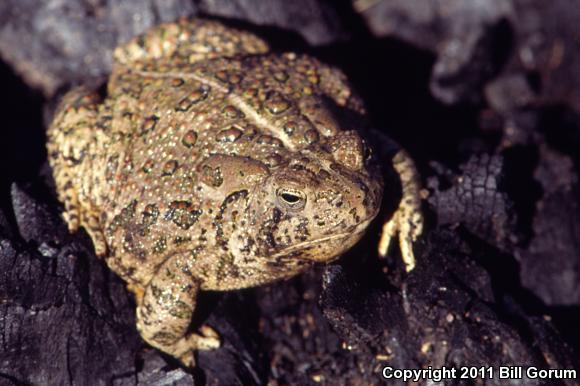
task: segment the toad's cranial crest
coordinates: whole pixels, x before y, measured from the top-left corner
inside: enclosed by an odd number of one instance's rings
[[[297,275],[316,262],[330,262],[357,242],[379,210],[383,191],[383,179],[379,162],[364,139],[367,135],[381,136],[370,130],[361,99],[353,93],[343,73],[309,56],[292,53],[270,53],[266,43],[253,34],[224,26],[219,22],[196,19],[160,25],[115,50],[113,68],[105,95],[81,86],[64,96],[48,132],[48,149],[59,198],[65,205],[64,217],[72,232],[82,226],[92,238],[97,254],[103,256],[108,266],[126,281],[137,298],[137,327],[146,342],[192,366],[195,350],[218,348],[220,339],[212,329],[203,325],[196,333],[188,330],[199,290],[228,290],[258,285]],[[413,164],[403,151],[390,151],[394,169],[401,177],[403,199],[392,219],[386,225],[381,247],[384,253],[391,238],[398,234],[407,267],[414,265],[412,243],[421,231],[422,217],[419,211],[418,180]]]

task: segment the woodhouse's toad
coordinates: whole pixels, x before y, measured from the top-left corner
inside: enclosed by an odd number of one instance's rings
[[[343,74],[307,55],[270,53],[267,44],[255,35],[206,20],[185,20],[159,26],[115,50],[113,71],[106,90],[75,89],[65,96],[49,130],[49,155],[60,199],[65,205],[64,216],[72,232],[83,226],[92,238],[97,254],[104,257],[109,267],[125,280],[136,295],[138,329],[146,342],[180,359],[185,365],[193,365],[193,350],[216,348],[220,341],[212,329],[203,325],[198,333],[187,332],[199,290],[230,290],[262,284],[296,275],[317,262],[330,262],[357,242],[379,210],[384,185],[378,163],[360,134],[368,128],[362,103],[352,91]],[[403,196],[399,209],[385,227],[380,251],[384,254],[390,238],[399,232],[403,256],[410,270],[414,263],[411,243],[422,230],[417,181],[412,163],[401,151],[393,154],[394,166],[401,176]]]

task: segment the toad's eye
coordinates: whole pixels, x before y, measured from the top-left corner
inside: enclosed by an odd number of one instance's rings
[[[306,198],[305,194],[297,190],[280,188],[276,191],[279,204],[283,207],[290,210],[300,210],[304,207],[306,202]]]

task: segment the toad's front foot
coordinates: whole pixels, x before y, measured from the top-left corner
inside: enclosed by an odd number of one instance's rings
[[[206,325],[202,325],[199,330],[199,333],[191,333],[174,344],[173,347],[168,347],[165,351],[173,356],[178,358],[186,367],[195,367],[195,350],[212,350],[220,347],[220,339],[218,333],[212,328]]]
[[[400,177],[402,189],[402,195],[400,203],[397,209],[389,220],[383,225],[381,238],[379,243],[378,252],[381,257],[386,256],[392,238],[398,235],[402,258],[405,264],[406,271],[409,272],[415,267],[415,259],[413,251],[413,242],[421,235],[423,227],[423,215],[421,211],[420,181],[418,173],[411,158],[402,150],[397,153],[393,159],[393,167]]]
[[[144,290],[136,285],[131,285],[130,289],[135,293],[137,304],[137,327],[144,340],[154,347],[180,360],[186,366],[195,367],[195,360],[194,356],[196,350],[209,350],[218,348],[220,344],[219,336],[213,329],[207,326],[202,326],[197,333],[188,332],[200,285],[187,268],[188,253],[172,255],[159,267],[157,272]]]

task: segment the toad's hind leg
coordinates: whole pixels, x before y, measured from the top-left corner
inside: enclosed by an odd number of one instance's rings
[[[421,209],[421,200],[420,191],[421,187],[420,178],[413,161],[407,153],[402,149],[397,151],[392,160],[392,166],[397,173],[400,179],[402,190],[402,196],[397,209],[389,220],[383,225],[381,238],[378,249],[380,256],[386,256],[392,238],[398,235],[401,253],[407,272],[411,271],[415,266],[415,259],[413,251],[413,243],[422,232],[423,226],[423,217]]]
[[[83,87],[73,90],[66,94],[63,99],[48,132],[48,146],[49,162],[52,168],[59,199],[64,205],[65,209],[63,216],[71,232],[77,231],[79,226],[83,226],[93,241],[97,255],[103,255],[106,251],[106,245],[99,221],[98,211],[95,207],[90,194],[90,182],[96,171],[95,159],[91,155],[91,149],[98,145],[99,132],[96,127],[100,97],[97,93]]]
[[[239,54],[250,55],[268,52],[268,45],[264,40],[249,32],[229,27],[216,21],[194,18],[196,19],[182,19],[175,22],[164,23],[150,29],[143,34],[118,47],[114,52],[114,64],[129,67],[133,70],[143,70],[146,64],[155,62],[157,71],[163,72],[178,68],[182,70],[184,65],[219,57],[229,57]],[[164,62],[164,66],[159,65]]]
[[[199,329],[201,334],[188,332],[199,289],[199,283],[192,277],[187,268],[186,257],[179,255],[173,255],[160,266],[157,272],[146,288],[142,299],[137,295],[137,328],[145,341],[156,348],[179,359],[184,365],[192,367],[195,365],[194,356],[194,350],[208,350],[218,348],[220,344],[219,338],[216,332],[208,326],[203,326]]]

